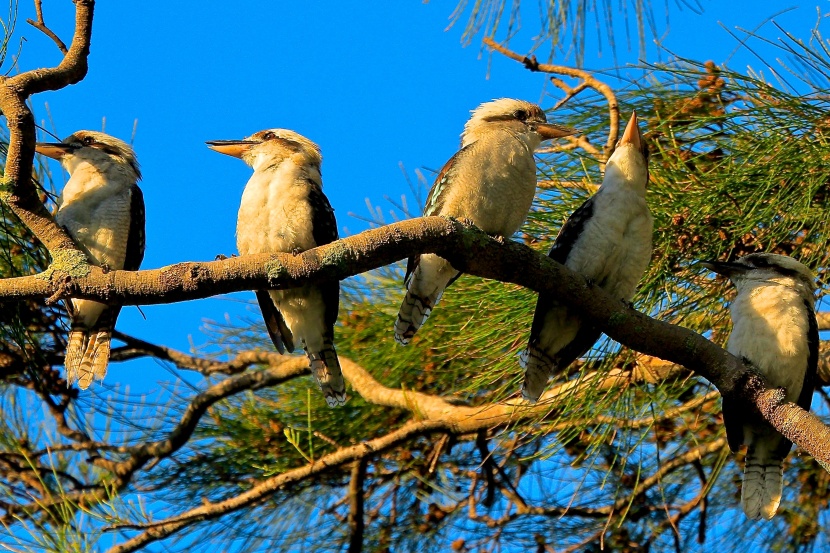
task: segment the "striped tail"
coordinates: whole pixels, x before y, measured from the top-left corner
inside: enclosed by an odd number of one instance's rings
[[[306,352],[308,357],[312,374],[323,394],[329,407],[343,406],[347,400],[345,384],[337,355],[332,343],[328,340],[320,352]]]
[[[396,342],[402,345],[407,345],[415,334],[428,318],[432,309],[441,297],[442,291],[433,296],[419,296],[407,291],[401,306],[396,320],[394,329]]]
[[[754,457],[751,446],[747,454],[744,472],[741,499],[742,508],[749,519],[757,520],[761,518],[769,520],[776,514],[781,499],[783,488],[783,461],[775,459],[762,460]]]
[[[525,370],[524,378],[521,390],[522,397],[529,402],[536,403],[546,388],[549,378],[553,371],[555,365],[553,359],[540,349],[529,344],[527,348],[520,353],[519,359],[519,363]]]
[[[87,389],[95,378],[102,380],[106,375],[109,357],[112,331],[108,329],[90,331],[81,325],[73,326],[69,334],[65,362],[67,384],[70,386],[76,382],[81,389]]]

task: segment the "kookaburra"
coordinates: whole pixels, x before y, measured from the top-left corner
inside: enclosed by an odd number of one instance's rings
[[[322,189],[320,147],[298,133],[283,129],[271,129],[258,132],[242,140],[211,141],[207,143],[211,149],[241,159],[255,170],[244,189],[238,214],[237,231],[237,247],[241,254],[250,254],[282,252],[296,254],[338,240],[338,234],[334,212]],[[296,344],[303,347],[309,360],[310,368],[330,407],[341,405],[346,401],[345,384],[333,342],[335,325],[339,309],[339,281],[335,281],[283,290],[260,290],[255,292],[270,336],[279,353],[293,352]]]
[[[648,180],[648,150],[640,134],[636,114],[632,114],[621,139],[607,162],[603,181],[597,192],[580,206],[563,225],[549,253],[549,257],[583,276],[619,300],[630,302],[651,258],[653,221],[645,197]],[[535,402],[543,392],[550,376],[562,370],[588,351],[601,335],[599,330],[583,322],[578,310],[560,303],[555,295],[539,294],[527,349],[519,356],[525,372],[522,394],[525,399]]]
[[[573,129],[547,123],[545,114],[538,105],[520,100],[503,98],[482,104],[474,110],[461,135],[461,148],[441,169],[429,193],[424,216],[447,216],[468,220],[490,235],[509,238],[520,228],[530,209],[536,191],[536,165],[533,153],[543,140],[568,136],[576,133]],[[409,258],[405,278],[407,291],[395,323],[395,340],[405,346],[425,321],[445,290],[461,274],[449,262],[432,253]]]
[[[70,175],[59,200],[59,207],[55,219],[87,252],[92,263],[108,269],[138,270],[144,255],[145,243],[145,216],[143,196],[137,184],[141,176],[134,152],[125,142],[101,132],[79,131],[67,137],[62,143],[38,143],[35,148],[38,153],[60,161]],[[108,305],[90,300],[74,299],[69,302],[71,323],[65,360],[68,385],[77,381],[80,388],[86,389],[94,378],[103,379],[106,373],[110,350],[111,335],[121,306]]]
[[[786,392],[786,400],[797,404],[805,410],[810,410],[817,372],[819,337],[814,305],[816,285],[813,274],[806,266],[787,256],[765,253],[754,253],[732,262],[706,261],[702,265],[729,278],[737,289],[737,294],[730,307],[733,328],[726,347],[729,352],[749,363],[763,375],[769,388],[783,388]],[[756,415],[741,408],[737,403],[723,398],[723,417],[730,449],[735,453],[743,443],[747,445],[741,500],[743,510],[749,519],[771,519],[776,513],[783,491],[783,462],[793,444]]]

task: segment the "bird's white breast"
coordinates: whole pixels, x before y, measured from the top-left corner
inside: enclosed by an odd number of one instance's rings
[[[248,182],[244,190],[238,215],[237,234],[237,246],[241,254],[301,251],[316,247],[312,232],[312,210],[308,200],[309,184],[305,178],[304,172],[289,159],[274,168],[256,171]]]
[[[80,163],[73,167],[73,172],[61,195],[59,209],[55,217],[58,224],[66,228],[73,238],[82,243],[97,263],[113,269],[123,269],[131,223],[131,188],[135,181],[134,177],[112,163],[102,169],[86,163]],[[94,301],[76,299],[71,301],[77,316],[88,326],[94,324],[106,305]]]
[[[787,287],[773,284],[756,283],[740,291],[730,307],[734,324],[727,346],[729,352],[739,357],[746,357],[763,373],[770,387],[783,387],[787,389],[787,400],[796,402],[801,390],[809,356],[809,345],[807,341],[809,322],[803,298],[794,290]]]
[[[134,180],[119,174],[112,175],[93,170],[78,169],[72,175],[62,192],[59,209],[56,218],[58,224],[67,228],[71,235],[85,246],[99,264],[105,264],[112,269],[123,269],[131,221],[131,190]]]
[[[639,192],[627,187],[601,189],[594,198],[593,214],[587,222],[566,261],[566,266],[592,280],[619,299],[628,300],[632,298],[638,283],[648,266],[651,257],[652,245],[653,220],[644,197]]]
[[[532,150],[525,142],[506,132],[495,132],[478,140],[470,146],[470,151],[459,157],[450,177],[452,181],[448,185],[447,196],[440,214],[469,219],[477,226],[489,234],[509,237],[521,227],[532,204],[536,187],[536,167]]]

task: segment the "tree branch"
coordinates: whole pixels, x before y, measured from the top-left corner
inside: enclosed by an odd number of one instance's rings
[[[748,409],[754,408],[781,433],[830,467],[830,429],[817,418],[794,404],[785,402],[782,390],[767,390],[763,378],[735,357],[705,338],[685,328],[653,319],[616,300],[598,286],[523,244],[495,240],[474,227],[439,217],[424,217],[373,229],[299,254],[264,254],[203,263],[183,263],[160,269],[144,271],[111,271],[105,274],[95,267],[89,276],[73,279],[65,286],[72,295],[118,303],[166,303],[241,290],[293,288],[302,284],[343,279],[419,253],[435,253],[447,259],[461,272],[520,285],[538,292],[556,295],[562,303],[579,309],[585,319],[595,325],[613,339],[637,351],[687,367],[713,383],[724,396],[733,396]],[[48,297],[56,291],[58,283],[33,276],[0,281],[0,298]],[[468,423],[457,421],[460,430]]]
[[[442,421],[412,421],[387,435],[339,450],[322,457],[312,464],[297,468],[267,479],[252,486],[249,490],[229,499],[214,503],[208,503],[177,516],[142,526],[147,528],[144,532],[128,540],[109,549],[106,553],[128,553],[170,535],[183,528],[200,521],[211,520],[232,512],[263,499],[287,485],[310,477],[328,470],[332,467],[361,459],[369,455],[380,453],[414,437],[447,429]]]
[[[94,0],[73,0],[76,6],[75,27],[72,42],[64,58],[57,67],[32,70],[10,77],[0,77],[0,111],[5,115],[10,133],[4,175],[0,189],[0,197],[47,248],[54,257],[58,250],[81,252],[70,237],[54,221],[39,198],[32,180],[32,172],[36,134],[34,117],[26,102],[32,94],[50,90],[56,90],[81,81],[88,71],[87,59],[89,54],[94,6]]]
[[[365,457],[354,462],[353,464],[349,486],[349,503],[350,507],[349,511],[348,522],[350,534],[348,553],[359,553],[363,550],[364,532],[364,494],[365,496],[364,484],[366,476],[367,460]]]

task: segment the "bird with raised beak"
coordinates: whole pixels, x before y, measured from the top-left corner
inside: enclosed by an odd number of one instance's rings
[[[134,151],[125,142],[101,132],[77,131],[59,143],[38,143],[35,150],[40,154],[58,160],[70,176],[58,201],[59,206],[55,219],[86,252],[91,263],[113,270],[138,270],[143,259],[145,246],[145,211],[142,193],[137,183],[141,175]],[[83,299],[71,299],[67,305],[71,321],[65,358],[66,378],[70,386],[76,381],[81,389],[87,389],[95,377],[101,380],[105,377],[110,353],[111,336],[121,307]]]
[[[768,388],[784,388],[786,399],[809,411],[815,386],[818,362],[819,335],[815,311],[815,278],[809,268],[788,256],[766,253],[752,253],[732,262],[704,261],[701,265],[730,279],[738,292],[730,306],[733,328],[727,343],[727,351],[754,367],[763,375]],[[742,508],[749,519],[769,519],[776,514],[783,492],[783,463],[793,444],[756,413],[744,408],[735,400],[723,397],[723,416],[729,447],[735,453],[743,444],[747,445],[741,497]]]
[[[648,149],[640,134],[637,116],[633,113],[620,140],[607,162],[603,181],[597,192],[582,204],[563,225],[548,255],[552,259],[578,273],[619,300],[629,302],[633,297],[637,286],[648,266],[652,252],[653,220],[645,198],[648,179]],[[519,358],[525,369],[522,396],[531,403],[538,401],[550,377],[564,370],[574,361],[586,353],[601,336],[601,332],[593,326],[584,322],[577,309],[562,304],[554,294],[539,294],[528,345]]]
[[[460,150],[449,159],[439,173],[429,193],[424,212],[424,216],[444,216],[467,220],[490,235],[509,238],[521,227],[529,211],[536,191],[536,165],[533,152],[544,140],[568,136],[577,133],[574,129],[548,123],[545,114],[538,105],[520,100],[504,98],[482,104],[474,110],[462,133]],[[461,275],[446,259],[433,254],[409,257],[404,281],[407,291],[394,326],[395,340],[402,345],[408,344],[438,302],[444,290]]]
[[[283,129],[271,129],[258,132],[242,140],[207,141],[208,146],[215,151],[241,159],[255,171],[243,190],[237,224],[237,246],[240,254],[279,253],[299,253],[338,240],[338,234],[334,211],[322,189],[320,148],[314,142],[295,132]],[[256,296],[272,342],[280,353],[293,352],[296,345],[302,346],[309,360],[311,372],[331,408],[346,403],[345,384],[334,345],[334,329],[339,309],[339,280],[318,284],[307,284],[298,288],[282,290],[257,290]]]

